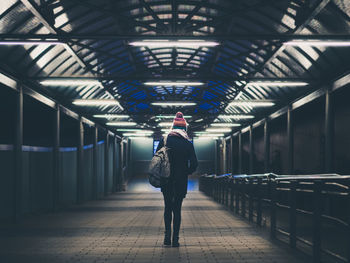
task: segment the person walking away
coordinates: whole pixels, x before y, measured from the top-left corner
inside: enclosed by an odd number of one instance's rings
[[[160,188],[163,194],[165,207],[164,210],[165,235],[164,240],[164,245],[171,245],[174,247],[179,247],[179,233],[181,222],[181,209],[183,200],[187,195],[188,176],[196,170],[198,163],[194,148],[187,134],[187,127],[188,125],[182,113],[177,112],[173,122],[172,128],[168,135],[166,142],[166,146],[169,148],[170,176],[169,182],[164,186]],[[157,147],[157,151],[164,146],[164,139],[162,139]],[[173,220],[173,230],[172,243],[171,240],[171,224]]]

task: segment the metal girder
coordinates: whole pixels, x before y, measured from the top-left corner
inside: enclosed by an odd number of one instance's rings
[[[78,34],[67,33],[63,34],[0,34],[0,41],[15,41],[19,40],[24,41],[39,40],[54,41],[87,40],[127,40],[131,41],[138,40],[180,40],[200,40],[225,41],[248,40],[280,40],[282,41],[297,40],[350,40],[350,34],[336,34],[313,35],[289,34],[245,34],[223,35],[215,34],[203,36],[183,35],[129,35],[125,34],[121,35],[115,34]]]
[[[291,34],[288,35],[292,36],[296,36],[295,40],[299,39],[302,40],[336,40],[331,37],[327,38],[311,39],[315,36],[303,35],[299,35],[302,31],[310,22],[313,19],[325,8],[330,1],[331,0],[320,0],[311,13],[302,24],[295,28]],[[271,53],[270,57],[257,68],[254,72],[250,73],[252,75],[262,72],[262,70],[278,56],[278,54],[284,50],[284,46],[282,44],[281,46]],[[348,40],[350,39],[350,35],[348,35],[348,38],[344,38],[344,40]],[[332,36],[336,37],[335,35]]]
[[[58,32],[59,33],[56,28],[53,27],[44,17],[40,12],[36,3],[35,3],[30,0],[20,0],[26,8],[28,8],[33,15],[38,19],[43,26],[48,29],[50,33],[57,36]],[[68,45],[65,45],[66,50],[70,53],[83,68],[87,68],[88,66],[75,52],[69,44],[67,44]]]

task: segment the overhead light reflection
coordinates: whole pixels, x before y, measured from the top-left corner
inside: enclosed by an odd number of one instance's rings
[[[350,46],[350,41],[326,41],[328,40],[323,41],[319,41],[315,40],[311,41],[305,40],[292,40],[294,41],[289,41],[284,43],[285,46],[297,46],[301,47],[305,46],[309,46],[328,47],[345,47]]]
[[[191,82],[183,81],[185,82],[177,81],[152,81],[148,82],[143,83],[148,86],[199,86],[204,84],[205,83],[199,82]]]
[[[155,102],[151,103],[152,105],[157,106],[194,106],[197,104],[194,102],[189,102],[183,101],[185,102]]]
[[[214,47],[220,44],[220,43],[213,41],[192,40],[180,40],[176,41],[162,40],[146,40],[142,41],[138,41],[130,42],[130,45],[134,46],[143,47],[148,46],[146,47],[155,48],[176,47],[190,48],[209,47]]]

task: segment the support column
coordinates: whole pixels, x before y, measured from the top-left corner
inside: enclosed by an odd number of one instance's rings
[[[53,183],[52,187],[53,201],[53,208],[52,206],[53,211],[57,211],[59,204],[60,182],[60,177],[59,179],[60,171],[60,150],[59,152],[60,146],[60,112],[59,105],[57,104],[55,109],[54,116],[54,130],[53,151]]]
[[[14,222],[18,222],[20,218],[22,208],[21,204],[22,200],[22,184],[23,180],[22,176],[23,162],[22,150],[23,140],[23,94],[22,87],[19,87],[18,92],[16,95],[16,104],[15,127],[14,151],[14,182],[13,187],[14,185],[13,194],[14,192],[13,201],[13,218]]]
[[[108,195],[109,179],[109,134],[107,130],[107,132],[105,144],[105,150],[104,167],[104,195],[106,196]]]
[[[288,169],[287,173],[289,174],[293,174],[294,172],[294,128],[293,117],[292,108],[289,106],[287,113],[287,132],[288,152]]]
[[[217,154],[218,150],[218,140],[215,140],[214,147],[215,151],[214,156],[214,173],[217,174],[218,174],[218,152]]]
[[[122,141],[119,142],[120,150],[120,174],[119,189],[120,191],[124,191],[124,153],[125,149],[124,142]]]
[[[230,138],[230,170],[229,172],[233,174],[233,168],[234,166],[233,157],[234,159],[233,154],[234,156],[233,147],[233,141],[234,143],[233,135],[231,135]]]
[[[98,128],[95,124],[93,138],[93,187],[93,196],[96,201],[98,198],[98,160],[97,162],[98,154],[97,144],[98,140]]]
[[[83,156],[84,136],[84,128],[83,123],[81,118],[80,117],[79,124],[79,135],[78,142],[77,161],[77,203],[79,204],[83,202],[83,178],[84,174],[83,171]]]
[[[251,124],[249,132],[249,173],[252,174],[253,174],[254,158],[254,152],[253,135],[253,128]]]
[[[328,90],[327,89],[325,96],[325,173],[329,173],[333,172],[334,166],[333,168],[334,162],[333,164],[334,154],[333,148],[334,146],[334,119],[333,102],[333,98],[332,93]]]
[[[116,143],[117,137],[115,136],[113,136],[112,144],[113,146],[113,160],[112,158],[113,166],[113,177],[112,192],[116,192],[117,190],[117,173],[118,169],[117,164],[117,149],[116,151],[117,141]]]
[[[227,145],[226,143],[226,139],[224,139],[226,138],[222,139],[222,147],[221,151],[222,159],[222,171],[223,169],[222,173],[225,174],[227,171],[227,154],[226,156],[227,152],[226,149]]]
[[[242,155],[243,152],[242,145],[243,147],[242,142],[242,134],[243,133],[239,132],[238,137],[238,173],[241,174],[243,173],[242,164],[243,160],[242,159],[243,156]]]
[[[265,119],[264,128],[264,169],[265,173],[270,172],[270,129],[268,121],[268,119]]]

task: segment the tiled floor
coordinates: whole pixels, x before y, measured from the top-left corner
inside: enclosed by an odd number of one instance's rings
[[[162,220],[163,208],[162,195],[158,192],[128,192],[111,196],[105,200],[93,202],[60,213],[42,216],[28,220],[16,227],[1,227],[0,232],[0,263],[17,262],[54,263],[74,262],[95,263],[110,262],[207,262],[307,262],[284,248],[279,247],[272,243],[268,239],[252,226],[227,212],[220,206],[199,192],[191,192],[185,200],[182,215],[183,221],[180,239],[181,248],[163,247],[163,224]]]

